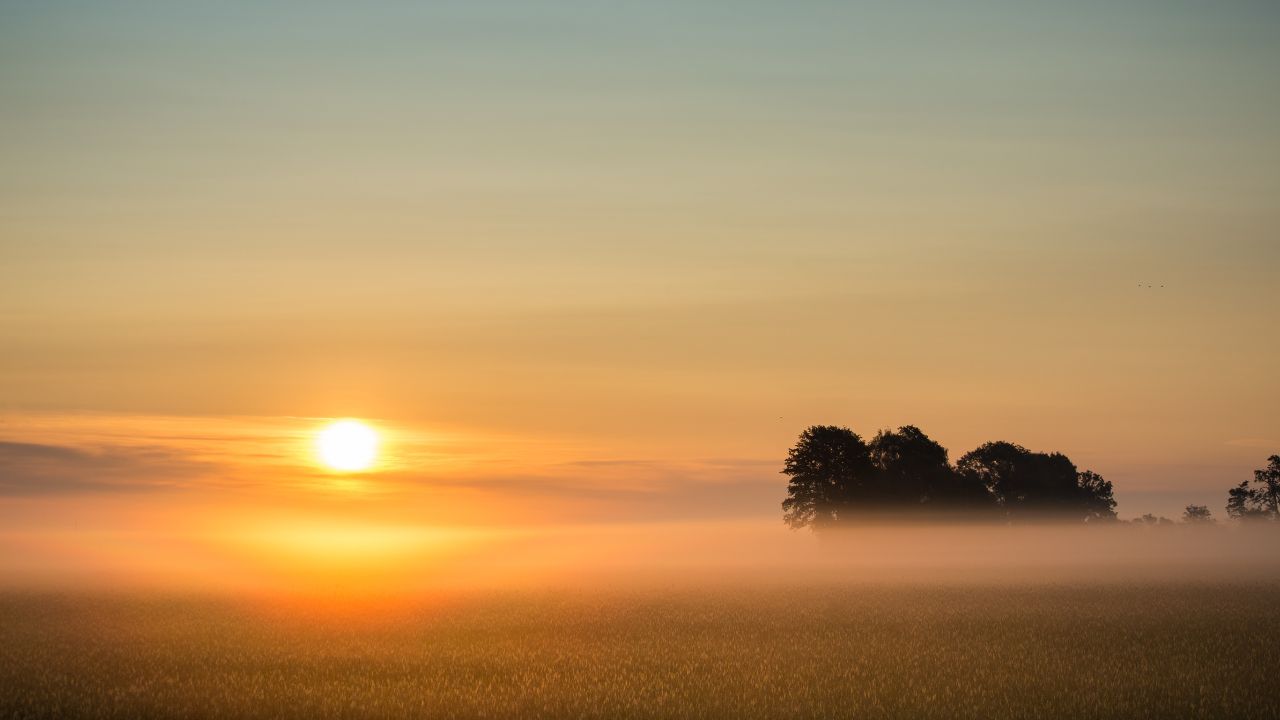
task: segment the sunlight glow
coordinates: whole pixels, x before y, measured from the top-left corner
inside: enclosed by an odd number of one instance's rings
[[[376,457],[378,448],[378,437],[375,431],[363,423],[353,420],[343,420],[332,423],[319,433],[316,443],[321,461],[330,468],[341,471],[358,471],[368,469],[373,463]]]

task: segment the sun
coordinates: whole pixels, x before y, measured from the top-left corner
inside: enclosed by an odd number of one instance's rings
[[[366,424],[355,420],[341,420],[326,426],[317,436],[316,443],[320,460],[330,468],[340,471],[358,471],[368,469],[376,459],[378,448],[378,437],[376,432]]]

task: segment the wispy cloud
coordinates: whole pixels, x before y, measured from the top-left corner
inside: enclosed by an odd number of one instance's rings
[[[449,508],[444,517],[501,515],[510,519],[641,520],[775,515],[784,489],[777,460],[718,456],[657,459],[639,452],[617,453],[555,437],[494,435],[373,421],[383,435],[383,455],[374,471],[357,475],[335,474],[315,462],[312,435],[324,420],[312,418],[118,416],[95,414],[0,415],[0,498],[135,495],[183,490],[214,503],[281,502],[303,505],[360,500],[362,507],[413,508],[420,513]]]
[[[61,445],[0,441],[0,496],[38,496],[106,492],[138,492],[183,487],[208,474],[208,466],[171,449],[153,446],[111,446],[92,448],[81,448]]]

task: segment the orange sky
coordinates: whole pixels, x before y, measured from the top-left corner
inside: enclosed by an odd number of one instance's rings
[[[740,519],[779,523],[784,452],[807,424],[843,423],[862,433],[915,423],[958,456],[989,439],[1063,453],[1114,482],[1122,518],[1206,503],[1220,515],[1227,490],[1280,450],[1279,283],[1280,180],[1279,13],[1262,3],[1172,7],[1147,2],[1035,8],[980,1],[962,9],[905,3],[752,5],[726,13],[718,3],[579,4],[376,3],[368,6],[142,3],[122,8],[29,6],[0,9],[0,512],[45,528],[74,528],[85,513],[124,529],[218,513],[332,518],[419,528]],[[316,467],[309,438],[328,417],[364,417],[386,435],[382,465],[352,480]]]

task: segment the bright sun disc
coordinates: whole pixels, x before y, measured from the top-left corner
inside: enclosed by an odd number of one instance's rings
[[[342,420],[328,426],[317,436],[317,443],[320,459],[333,470],[352,471],[364,470],[371,466],[377,454],[378,438],[374,430],[365,424],[352,420]]]

